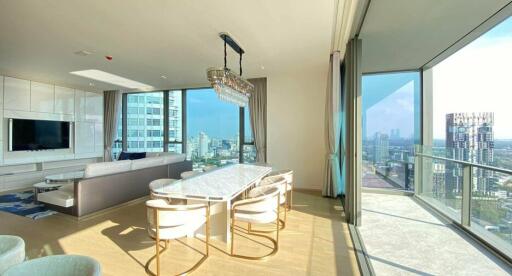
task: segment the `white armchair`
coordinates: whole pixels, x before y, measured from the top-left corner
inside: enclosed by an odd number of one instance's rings
[[[287,205],[288,211],[291,211],[292,207],[293,195],[293,181],[294,179],[293,174],[293,170],[289,169],[283,169],[285,170],[280,170],[274,171],[269,174],[269,176],[281,176],[285,178],[287,182]]]
[[[284,220],[279,219],[280,225],[280,230],[284,229],[286,225],[287,213],[287,180],[283,177],[278,175],[276,176],[268,176],[259,182],[258,186],[250,190],[248,194],[249,198],[253,198],[263,194],[268,189],[272,187],[277,187],[280,192],[280,205],[283,206],[282,210],[284,211]],[[249,231],[264,233],[274,232],[274,230],[271,231],[255,230],[251,228],[251,224],[249,224]]]
[[[154,200],[150,200],[146,202],[147,212],[147,228],[149,236],[155,240],[156,254],[148,260],[145,267],[148,274],[155,275],[160,275],[160,254],[167,250],[170,240],[181,238],[199,229],[202,225],[206,224],[205,232],[206,242],[205,254],[193,267],[183,273],[183,274],[191,272],[198,268],[203,261],[209,256],[210,217],[210,207],[206,204],[180,205],[169,205],[166,200],[159,199]],[[150,263],[155,259],[157,260],[157,274],[153,273],[149,268]],[[160,241],[165,241],[164,250],[160,250]]]
[[[273,255],[277,252],[279,239],[279,215],[280,189],[275,186],[269,186],[264,189],[262,189],[260,194],[256,197],[237,201],[232,205],[230,226],[231,232],[231,256],[241,258],[252,260],[261,260]],[[261,224],[276,223],[276,238],[275,240],[267,236],[253,233],[248,230],[248,234],[264,237],[272,242],[274,246],[273,251],[261,257],[245,256],[234,254],[234,229],[236,221],[247,222],[249,225],[255,223]]]

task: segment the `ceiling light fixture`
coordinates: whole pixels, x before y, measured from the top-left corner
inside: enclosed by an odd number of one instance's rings
[[[207,77],[220,99],[227,102],[236,104],[242,107],[247,105],[249,100],[250,94],[254,88],[253,84],[242,78],[242,55],[246,52],[226,33],[220,33],[219,35],[224,42],[224,68],[207,68]],[[236,52],[239,54],[240,75],[238,75],[227,68],[227,43]]]
[[[88,70],[76,71],[70,72],[71,74],[91,79],[103,82],[108,83],[127,88],[134,89],[138,89],[147,91],[153,89],[153,87],[149,85],[139,82],[132,80],[116,75],[99,70],[93,69]]]

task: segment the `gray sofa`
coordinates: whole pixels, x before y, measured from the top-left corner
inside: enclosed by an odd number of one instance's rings
[[[164,178],[170,178],[179,179],[182,172],[192,170],[192,162],[180,159],[168,160],[163,157],[151,157],[138,160],[129,161],[131,160],[100,163],[92,164],[86,168],[84,178],[74,183],[62,187],[58,190],[39,194],[38,199],[47,205],[51,209],[78,217],[82,217],[123,203],[149,195],[149,183],[154,180]]]

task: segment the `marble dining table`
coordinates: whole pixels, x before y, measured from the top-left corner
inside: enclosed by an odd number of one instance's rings
[[[231,207],[232,201],[245,191],[257,184],[260,180],[271,172],[272,168],[267,165],[239,164],[234,164],[199,174],[189,178],[179,180],[163,179],[156,181],[153,192],[159,196],[178,199],[186,199],[188,204],[203,202],[208,202],[210,205],[211,238],[223,241],[228,245],[230,234],[230,229],[229,225],[231,213]],[[202,236],[204,228],[191,235]]]

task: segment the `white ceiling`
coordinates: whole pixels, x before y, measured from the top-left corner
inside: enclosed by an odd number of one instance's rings
[[[330,52],[335,0],[312,1],[282,0],[219,0],[211,1],[189,0],[184,1],[156,0],[151,1],[129,0],[48,0],[44,1],[22,0],[0,0],[0,74],[62,85],[80,89],[99,90],[115,89],[119,87],[85,79],[68,74],[72,71],[90,69],[99,69],[160,88],[176,88],[206,85],[206,67],[223,66],[223,43],[218,37],[219,32],[227,31],[234,36],[246,51],[244,58],[244,77],[259,77],[286,71],[317,70],[326,70]],[[238,72],[238,56],[233,52],[228,52],[228,66]],[[85,57],[73,54],[81,49],[95,53]],[[104,55],[113,55],[113,61],[106,61]],[[168,79],[162,79],[160,75],[166,75]],[[89,87],[90,82],[94,83],[94,87]]]
[[[426,0],[372,0],[370,4],[361,30],[360,37],[363,41],[363,53],[362,68],[363,72],[375,72],[410,69],[418,69],[433,58],[510,2],[510,0],[444,0],[440,1]]]

